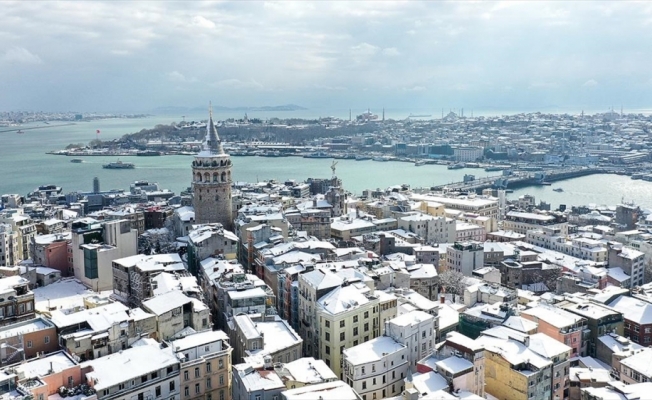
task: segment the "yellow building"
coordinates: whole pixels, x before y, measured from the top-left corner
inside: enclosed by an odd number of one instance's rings
[[[191,334],[183,338],[172,341],[171,345],[181,363],[180,376],[180,400],[186,400],[190,399],[223,400],[231,399],[231,353],[232,349],[228,342],[228,337],[223,331],[206,331],[198,333]]]
[[[553,373],[553,363],[530,349],[525,344],[515,340],[484,336],[480,336],[475,342],[485,347],[485,392],[501,400],[549,400],[551,396],[551,377]]]

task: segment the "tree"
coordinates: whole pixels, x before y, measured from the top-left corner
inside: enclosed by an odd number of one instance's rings
[[[463,295],[465,287],[463,283],[464,275],[458,271],[452,270],[448,270],[439,275],[438,274],[439,284],[439,293],[448,293],[458,295]]]

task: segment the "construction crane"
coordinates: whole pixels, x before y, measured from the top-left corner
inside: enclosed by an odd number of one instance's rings
[[[338,163],[338,161],[333,160],[333,161],[330,167],[332,171],[332,176],[335,177],[336,166]]]

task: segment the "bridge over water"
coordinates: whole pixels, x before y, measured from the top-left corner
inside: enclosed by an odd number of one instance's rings
[[[510,189],[527,186],[544,185],[557,181],[595,174],[607,173],[610,172],[602,168],[570,168],[562,171],[552,169],[533,172],[527,171],[518,171],[510,175],[499,175],[491,176],[460,182],[446,184],[433,187],[432,190],[438,191],[449,192],[459,191],[460,192],[469,192],[474,191],[478,193],[485,189],[489,188]]]

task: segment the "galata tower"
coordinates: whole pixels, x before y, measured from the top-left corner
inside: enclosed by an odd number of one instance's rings
[[[227,230],[232,230],[233,224],[231,190],[232,179],[231,174],[232,163],[228,154],[225,153],[212,116],[212,105],[209,109],[209,120],[207,126],[207,132],[200,151],[195,157],[192,166],[193,179],[192,177],[193,201],[195,213],[195,221],[199,224],[220,222]]]

